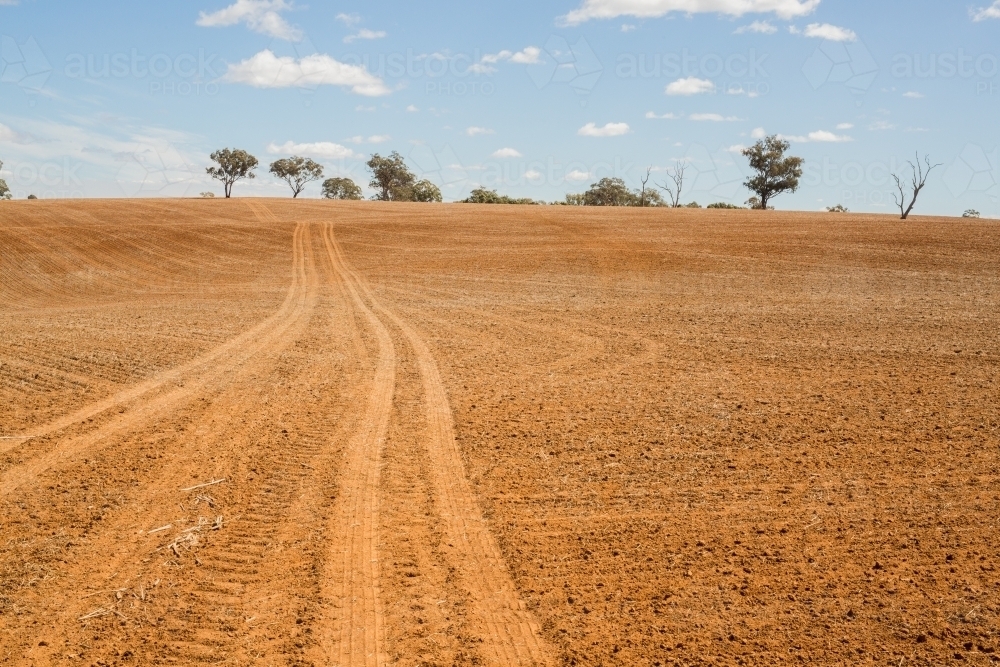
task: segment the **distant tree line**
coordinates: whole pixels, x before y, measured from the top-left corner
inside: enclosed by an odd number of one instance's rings
[[[652,167],[648,168],[639,188],[630,189],[622,178],[602,177],[584,193],[570,194],[556,204],[574,206],[701,208],[697,202],[682,204],[687,164],[681,160],[666,170],[667,179],[661,184],[651,183]],[[798,191],[803,171],[804,159],[787,154],[791,145],[777,134],[758,140],[754,145],[741,150],[753,173],[743,184],[752,194],[746,203],[751,210],[772,210],[774,197]],[[395,151],[386,156],[375,153],[365,164],[372,177],[368,186],[374,191],[373,200],[388,202],[442,202],[442,192],[428,179],[419,179],[407,166],[403,157]],[[258,160],[243,149],[227,149],[214,152],[210,157],[217,165],[206,169],[209,175],[223,183],[226,198],[231,197],[234,185],[241,180],[254,178]],[[293,155],[270,163],[270,173],[288,183],[294,199],[298,197],[308,184],[323,179],[323,167],[311,159]],[[922,162],[918,160],[909,164],[913,171],[908,183],[900,176],[893,174],[898,191],[896,199],[903,221],[909,216],[932,171],[940,165],[931,163],[926,156]],[[362,189],[350,178],[336,177],[322,181],[323,198],[338,200],[363,200]],[[528,198],[513,198],[479,186],[461,203],[530,205],[545,204]],[[707,207],[715,209],[737,209],[742,207],[727,203],[714,203]],[[10,198],[9,187],[0,179],[0,198]],[[829,212],[848,213],[842,205],[828,208]]]
[[[387,158],[375,153],[366,164],[372,175],[369,185],[375,192],[373,199],[379,201],[412,202],[442,202],[442,195],[439,188],[429,180],[420,180],[411,172],[399,152],[393,152]],[[217,165],[207,168],[208,175],[223,183],[225,198],[231,198],[234,185],[239,181],[256,178],[258,159],[244,150],[226,148],[212,153],[210,159]],[[324,168],[312,159],[297,156],[275,160],[270,166],[270,173],[287,183],[291,190],[293,198],[297,198],[309,183],[322,180]],[[361,188],[350,178],[336,177],[325,180],[322,184],[323,198],[341,200],[361,200],[363,196]]]

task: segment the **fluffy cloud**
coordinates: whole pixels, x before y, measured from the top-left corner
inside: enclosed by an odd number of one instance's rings
[[[595,137],[608,137],[621,136],[630,132],[630,126],[626,123],[608,123],[602,127],[598,127],[592,122],[587,124],[578,131],[578,136]]]
[[[678,120],[681,117],[673,113],[667,113],[659,115],[651,111],[646,113],[645,118],[650,119]]]
[[[765,34],[772,34],[776,33],[778,29],[772,24],[766,21],[755,21],[748,25],[743,26],[734,31],[735,34],[744,34],[748,33]]]
[[[541,48],[530,46],[518,52],[514,52],[509,50],[503,50],[496,54],[487,54],[482,57],[479,62],[470,66],[469,71],[480,74],[488,74],[496,71],[495,64],[502,62],[511,62],[517,64],[540,64]]]
[[[853,138],[845,135],[837,135],[828,131],[821,130],[812,132],[805,136],[782,136],[783,139],[797,143],[843,143],[853,141]]]
[[[276,155],[300,155],[320,158],[339,159],[358,159],[362,157],[347,147],[331,142],[297,143],[289,141],[282,144],[270,143],[267,148],[268,153]]]
[[[562,21],[569,25],[576,25],[592,19],[609,19],[621,16],[631,16],[639,18],[650,18],[661,17],[673,12],[690,14],[701,13],[713,13],[731,16],[739,16],[756,13],[772,13],[783,19],[790,19],[808,15],[818,7],[822,0],[584,0],[581,7],[562,17]]]
[[[590,179],[590,173],[580,170],[573,170],[566,175],[566,180],[576,182],[585,181]]]
[[[292,9],[291,4],[283,0],[238,0],[232,5],[212,13],[200,12],[196,25],[204,27],[225,27],[242,23],[255,32],[290,41],[298,41],[302,39],[302,32],[288,24],[278,13]]]
[[[539,48],[530,46],[519,52],[513,52],[506,50],[502,51],[497,54],[488,54],[484,56],[481,61],[485,63],[496,63],[502,61],[508,61],[520,64],[534,64],[538,63],[541,52]]]
[[[521,153],[515,149],[511,148],[502,148],[493,153],[491,157],[498,158],[513,158],[522,157]]]
[[[384,38],[388,34],[384,31],[374,31],[367,29],[360,29],[358,33],[344,37],[343,42],[346,43],[351,43],[356,40],[360,39],[367,40],[372,40]]]
[[[391,93],[383,81],[361,66],[342,63],[325,54],[317,54],[298,59],[291,57],[278,57],[268,49],[236,64],[230,64],[223,79],[230,82],[247,84],[259,88],[309,87],[327,85],[348,87],[356,94],[368,96],[379,96]]]
[[[977,22],[989,19],[1000,19],[1000,0],[995,0],[995,2],[989,7],[972,10],[972,14],[973,20]]]
[[[851,30],[830,24],[824,24],[814,23],[806,26],[803,33],[806,37],[822,39],[837,42],[853,42],[857,41],[857,34]],[[799,33],[793,26],[790,30],[795,34]]]
[[[759,127],[754,129],[751,133],[751,137],[754,139],[763,139],[768,135],[763,127]]]
[[[837,131],[838,130],[849,130],[854,128],[854,124],[852,123],[841,123],[836,126]]]
[[[716,87],[713,82],[692,76],[690,77],[679,79],[669,84],[666,89],[666,94],[674,96],[690,96],[715,92]]]

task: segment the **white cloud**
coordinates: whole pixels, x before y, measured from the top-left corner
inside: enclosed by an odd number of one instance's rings
[[[383,143],[391,139],[390,135],[374,135],[366,138],[362,136],[358,135],[345,140],[349,143],[357,144],[368,143],[374,144]]]
[[[513,158],[522,157],[521,153],[515,149],[511,148],[502,148],[493,153],[491,157],[498,158]]]
[[[232,5],[212,13],[200,12],[196,25],[204,27],[225,27],[242,23],[255,32],[290,41],[298,41],[302,39],[302,32],[288,24],[281,16],[280,12],[289,10],[293,7],[285,0],[237,0]]]
[[[21,135],[11,128],[1,123],[0,124],[0,141],[11,143],[20,143],[25,140]]]
[[[727,152],[737,154],[741,154],[747,147],[742,144],[736,144],[731,146],[726,149]]]
[[[406,107],[406,111],[412,113],[419,112],[420,109],[416,106],[412,104],[411,104]]]
[[[824,24],[815,23],[807,25],[803,33],[806,37],[817,38],[837,42],[853,42],[857,41],[857,34],[851,30],[830,24]]]
[[[538,180],[542,178],[543,174],[535,169],[530,169],[525,172],[525,177],[530,180]]]
[[[283,154],[298,155],[334,159],[357,159],[362,157],[347,147],[331,142],[297,143],[288,141],[283,144],[270,143],[267,147],[267,152],[274,155]]]
[[[852,123],[841,123],[836,126],[837,131],[838,130],[849,130],[854,128],[854,124]]]
[[[337,20],[342,22],[346,25],[351,26],[355,25],[361,21],[361,17],[357,14],[353,14],[339,13],[336,17]]]
[[[626,33],[630,32],[636,29],[638,27],[632,24],[623,24],[621,27],[621,32]]]
[[[756,139],[763,139],[768,135],[763,127],[759,127],[752,130],[751,134],[751,138]]]
[[[645,118],[650,119],[654,119],[675,120],[681,117],[673,113],[667,113],[660,115],[658,115],[654,112],[651,111],[646,113]]]
[[[805,136],[783,136],[780,138],[797,143],[845,143],[855,141],[851,137],[844,135],[837,135],[829,131],[822,130],[811,132]]]
[[[630,132],[630,126],[626,123],[608,123],[602,127],[598,127],[592,122],[587,124],[578,131],[578,136],[597,137],[608,137],[621,136]]]
[[[312,87],[322,85],[329,85],[349,87],[356,94],[367,96],[382,96],[391,92],[381,80],[361,66],[342,63],[325,54],[318,54],[298,59],[291,57],[279,57],[269,50],[265,50],[237,64],[230,64],[223,79],[230,82],[247,84],[259,88]]]
[[[913,91],[910,91],[903,94],[903,97],[913,99],[923,99],[924,95],[921,93]]]
[[[638,18],[652,18],[661,17],[673,12],[689,14],[702,13],[712,13],[738,17],[747,14],[763,14],[772,13],[784,20],[809,15],[819,6],[821,0],[584,0],[582,6],[561,18],[562,22],[569,25],[576,25],[592,19],[609,19],[624,16],[632,16]]]
[[[719,122],[734,122],[744,120],[735,116],[725,116],[715,113],[697,113],[689,115],[689,120],[696,121]]]
[[[465,134],[470,137],[473,137],[483,135],[490,135],[495,134],[495,131],[491,129],[480,127],[475,126],[471,126],[465,130]]]
[[[529,46],[518,52],[513,52],[509,50],[504,50],[494,54],[487,54],[482,57],[479,63],[474,64],[470,67],[470,71],[477,73],[491,73],[497,70],[492,65],[507,61],[517,64],[536,64],[540,63],[541,49],[537,47]]]
[[[974,21],[978,22],[989,19],[1000,19],[1000,0],[995,0],[995,2],[989,7],[971,10],[972,16]]]
[[[367,40],[372,40],[384,38],[388,34],[384,31],[374,31],[367,29],[360,29],[357,34],[347,36],[343,38],[343,43],[351,43],[356,40],[360,39]]]
[[[573,170],[566,175],[566,180],[571,181],[577,182],[584,181],[590,179],[590,173],[580,170]]]
[[[716,88],[713,82],[692,76],[676,80],[668,85],[665,91],[667,95],[676,96],[691,96],[695,95],[715,92]]]
[[[886,121],[878,120],[869,125],[868,129],[873,131],[877,131],[894,130],[896,126],[893,124]]]
[[[767,21],[755,21],[750,24],[739,28],[733,34],[744,34],[748,33],[765,34],[772,34],[776,33],[778,29],[774,25]]]

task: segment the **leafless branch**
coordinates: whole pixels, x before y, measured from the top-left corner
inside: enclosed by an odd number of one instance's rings
[[[672,184],[666,182],[657,186],[667,193],[670,200],[670,204],[672,208],[676,208],[680,207],[680,201],[683,188],[686,167],[685,163],[681,161],[677,161],[672,169],[667,169],[667,175]]]
[[[641,201],[640,203],[641,207],[646,207],[646,198],[645,193],[647,184],[650,180],[652,167],[648,167],[647,172],[645,178],[641,179],[642,187]]]
[[[894,201],[901,211],[901,220],[907,220],[915,205],[919,195],[926,185],[927,180],[931,172],[936,168],[942,166],[941,162],[932,165],[926,154],[922,165],[917,153],[916,159],[912,162],[908,161],[912,172],[911,181],[908,185],[904,185],[904,179],[895,174],[892,175],[899,194],[893,193]],[[907,204],[907,190],[911,190],[911,198]]]

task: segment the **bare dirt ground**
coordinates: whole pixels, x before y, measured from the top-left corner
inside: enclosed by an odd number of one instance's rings
[[[356,666],[480,665],[989,664],[1000,661],[1000,479],[1000,225],[989,221],[813,214],[231,200],[227,201],[8,202],[0,215],[0,663],[21,665],[302,664]]]

